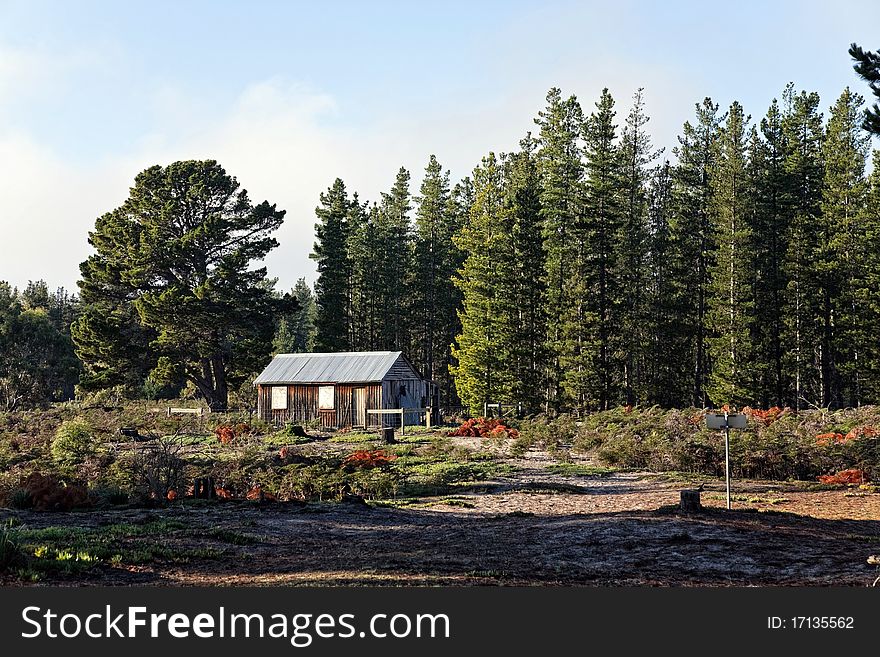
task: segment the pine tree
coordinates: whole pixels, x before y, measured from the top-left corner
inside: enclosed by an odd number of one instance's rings
[[[578,282],[581,274],[577,257],[583,253],[586,233],[583,221],[583,176],[581,135],[583,123],[583,112],[575,96],[563,100],[560,89],[552,88],[547,96],[547,106],[535,121],[540,127],[537,157],[541,186],[540,201],[546,257],[544,271],[546,294],[545,298],[547,323],[548,383],[546,397],[548,407],[559,408],[562,403],[563,377],[571,347],[563,327],[579,320],[578,312],[583,310],[579,292],[585,286]]]
[[[750,158],[754,208],[751,218],[752,244],[755,264],[754,291],[756,325],[754,330],[755,361],[758,378],[755,402],[766,408],[772,406],[784,406],[787,402],[790,382],[784,359],[784,302],[788,283],[785,268],[785,255],[788,251],[789,229],[791,211],[789,174],[786,170],[787,144],[783,130],[783,115],[775,98],[760,124],[760,137],[756,135],[751,141]]]
[[[510,225],[510,261],[505,263],[510,280],[506,283],[510,290],[502,300],[504,316],[509,320],[511,367],[513,378],[512,398],[528,412],[539,412],[543,401],[546,358],[545,354],[546,324],[544,296],[545,288],[543,273],[545,258],[540,198],[541,190],[535,151],[537,142],[529,135],[520,142],[521,150],[505,159],[505,207]]]
[[[784,339],[787,369],[792,381],[791,402],[796,410],[806,405],[819,405],[822,401],[818,359],[819,347],[816,326],[821,310],[821,302],[814,261],[818,247],[817,240],[822,192],[823,168],[821,143],[823,134],[822,115],[818,112],[819,94],[803,92],[796,93],[792,85],[788,85],[783,95],[784,113],[782,125],[786,143],[785,171],[788,184],[787,196],[790,204],[789,238],[784,271],[787,282],[784,312],[785,322]]]
[[[350,349],[351,262],[348,254],[349,222],[352,204],[342,180],[337,178],[327,192],[320,195],[320,205],[315,211],[319,221],[315,226],[316,237],[311,258],[317,262],[318,277],[315,286],[315,298],[317,309],[315,322],[316,330],[315,347],[318,351],[327,352],[345,351]]]
[[[314,347],[316,306],[315,299],[310,287],[304,278],[299,278],[291,291],[291,295],[296,303],[296,310],[291,314],[280,319],[273,343],[274,354],[285,353],[311,352]]]
[[[880,260],[877,256],[880,252],[880,151],[874,151],[868,189],[864,203],[860,211],[860,222],[863,232],[861,237],[867,256],[861,263],[861,283],[857,300],[867,320],[861,325],[864,350],[858,364],[860,397],[867,403],[880,404],[880,322],[877,321],[880,316]]]
[[[714,261],[710,268],[710,282],[706,322],[712,370],[707,391],[711,400],[719,407],[723,404],[741,406],[754,401],[754,384],[752,331],[755,323],[754,316],[753,280],[755,267],[749,218],[752,206],[748,169],[746,128],[749,118],[744,116],[742,106],[735,101],[730,108],[716,144],[717,154],[710,175],[711,198],[710,216],[716,241]]]
[[[869,136],[861,130],[861,108],[865,99],[846,88],[831,110],[822,149],[825,166],[821,206],[821,233],[815,261],[822,291],[821,336],[821,373],[823,406],[859,405],[862,401],[863,374],[860,367],[868,346],[867,325],[878,320],[866,313],[867,283],[865,279],[866,263],[878,255],[866,248],[863,209],[868,188],[865,173]]]
[[[379,349],[408,351],[411,309],[411,290],[413,283],[413,237],[409,214],[411,208],[409,187],[410,173],[401,167],[390,192],[383,193],[376,224],[382,251],[379,261],[378,280],[382,290],[381,303],[381,323],[379,329]]]
[[[645,289],[645,304],[649,311],[646,323],[647,345],[646,361],[647,379],[646,402],[668,407],[688,405],[691,399],[688,383],[687,355],[689,355],[687,337],[680,329],[679,319],[682,314],[679,303],[683,296],[676,286],[676,264],[670,224],[672,212],[672,168],[667,160],[662,166],[656,168],[651,177],[648,195],[649,221],[648,276]]]
[[[474,188],[470,177],[465,177],[453,187],[450,196],[446,215],[450,224],[449,230],[453,237],[449,245],[449,269],[452,273],[449,279],[453,281],[452,287],[447,289],[449,296],[445,303],[452,311],[442,316],[439,330],[441,343],[444,347],[443,354],[443,361],[437,368],[440,374],[440,390],[441,404],[447,407],[459,404],[460,400],[452,373],[457,364],[453,351],[453,345],[462,328],[460,318],[463,302],[462,292],[454,282],[454,278],[463,265],[467,254],[460,247],[455,237],[467,226],[470,210],[474,203]]]
[[[382,246],[378,232],[377,221],[378,210],[374,205],[368,209],[368,204],[355,200],[352,204],[349,214],[350,219],[347,246],[347,252],[350,263],[351,312],[349,333],[350,337],[350,349],[356,351],[377,350],[379,324],[381,320],[379,309],[380,297],[382,293],[378,278]]]
[[[853,67],[860,77],[867,82],[874,96],[880,99],[880,52],[865,51],[856,44],[852,43],[849,50],[850,55],[856,63]],[[864,129],[873,134],[880,135],[880,105],[875,102],[873,106],[864,110],[864,117],[862,125]]]
[[[254,206],[245,191],[216,161],[178,161],[165,167],[153,166],[139,174],[124,205],[98,219],[89,240],[96,252],[82,265],[81,298],[86,309],[71,329],[80,355],[93,371],[92,383],[113,384],[119,365],[128,366],[133,358],[130,352],[144,348],[146,334],[131,325],[150,328],[149,352],[152,379],[166,383],[185,376],[214,410],[225,410],[230,386],[238,386],[267,361],[278,312],[283,311],[287,300],[274,295],[264,267],[252,267],[278,244],[271,235],[283,222],[284,212],[265,201]],[[109,354],[121,359],[108,367]]]
[[[686,121],[675,152],[679,163],[673,170],[672,216],[670,226],[672,238],[676,303],[679,313],[681,336],[686,345],[686,353],[682,354],[690,366],[689,403],[700,408],[708,404],[706,389],[710,370],[705,329],[708,310],[708,287],[715,254],[714,250],[716,242],[710,220],[711,190],[709,179],[716,155],[715,145],[719,129],[718,105],[707,98],[696,106],[697,120],[695,126]]]
[[[585,124],[585,142],[584,225],[587,239],[577,244],[577,272],[571,284],[575,295],[574,311],[562,325],[566,348],[562,361],[564,369],[563,386],[573,407],[580,410],[594,409],[605,410],[618,401],[623,365],[622,325],[620,308],[622,291],[621,256],[622,235],[626,192],[620,147],[616,144],[614,100],[605,88],[593,112]]]
[[[510,403],[514,402],[512,377],[508,366],[510,358],[505,325],[510,320],[504,316],[504,299],[508,292],[499,282],[507,279],[500,268],[509,264],[509,234],[505,231],[507,220],[505,208],[502,170],[496,157],[490,153],[473,173],[474,199],[466,224],[455,238],[457,246],[468,255],[454,282],[463,294],[463,305],[460,314],[462,328],[452,352],[456,363],[451,369],[456,381],[457,393],[472,414],[483,414],[485,403]]]
[[[655,151],[645,127],[649,120],[644,110],[643,88],[634,94],[632,107],[623,130],[621,143],[622,179],[625,190],[620,269],[621,273],[620,286],[621,341],[623,352],[623,381],[625,402],[630,405],[645,400],[647,382],[645,373],[649,337],[646,330],[650,320],[650,309],[647,302],[646,292],[649,276],[648,261],[650,233],[648,213],[648,182],[651,175],[650,167],[663,150]]]
[[[452,241],[456,225],[449,215],[450,209],[449,173],[443,171],[435,156],[431,154],[416,202],[414,259],[416,275],[412,287],[412,333],[413,345],[411,351],[414,360],[423,375],[432,380],[437,380],[448,363],[447,353],[449,345],[444,327],[446,315],[456,313],[456,296],[452,279],[458,265]]]

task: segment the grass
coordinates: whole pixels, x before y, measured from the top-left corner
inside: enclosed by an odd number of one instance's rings
[[[4,522],[0,529],[0,572],[4,572],[12,568],[23,560],[23,553],[20,544],[20,531],[16,526],[14,521],[11,519]]]
[[[18,529],[18,542],[28,564],[16,572],[21,580],[36,581],[53,576],[71,576],[101,565],[116,567],[157,563],[188,563],[194,559],[213,559],[224,555],[226,550],[209,547],[181,547],[174,544],[174,538],[202,535],[187,528],[188,524],[175,520],[160,519],[139,523],[116,523],[98,527],[56,526],[36,529],[22,528]],[[160,536],[165,539],[160,542],[155,539]]]

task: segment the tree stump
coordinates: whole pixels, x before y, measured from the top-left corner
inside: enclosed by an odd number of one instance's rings
[[[683,513],[697,513],[702,511],[700,496],[701,491],[698,489],[686,489],[680,491],[680,508]]]
[[[309,437],[302,425],[290,425],[290,431],[293,435],[293,436],[306,438]]]
[[[196,478],[193,483],[193,497],[197,499],[216,499],[216,493],[213,477],[204,477],[202,478]]]
[[[387,444],[392,444],[397,442],[395,438],[395,431],[393,427],[385,428],[381,429],[382,438],[383,442]]]

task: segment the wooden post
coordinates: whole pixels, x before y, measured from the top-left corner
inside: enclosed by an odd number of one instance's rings
[[[699,513],[702,509],[700,498],[701,491],[698,489],[686,489],[680,491],[680,508],[683,513]]]
[[[215,499],[216,497],[215,483],[213,477],[200,477],[193,480],[193,497],[197,499]]]
[[[387,444],[391,444],[396,442],[394,434],[394,430],[393,426],[388,428],[382,428],[381,433],[383,442]]]
[[[400,411],[401,423],[401,434],[405,436],[405,409],[401,407]]]
[[[431,424],[432,407],[428,406],[426,409],[425,414],[425,427],[430,430]]]

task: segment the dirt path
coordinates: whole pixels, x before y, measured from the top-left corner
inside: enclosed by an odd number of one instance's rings
[[[445,498],[406,508],[371,507],[354,504],[277,504],[219,503],[215,506],[182,506],[165,509],[59,514],[18,514],[29,526],[101,524],[173,517],[186,523],[189,539],[169,538],[207,544],[200,534],[219,527],[257,537],[253,545],[225,545],[220,557],[193,561],[184,565],[153,565],[134,568],[102,566],[91,572],[89,582],[105,584],[265,585],[488,584],[645,585],[869,585],[876,575],[865,559],[880,549],[880,495],[848,491],[802,491],[788,485],[737,482],[737,505],[733,512],[724,511],[723,485],[710,481],[703,496],[707,511],[690,517],[677,513],[678,492],[684,485],[641,474],[618,474],[602,477],[549,474],[541,462],[518,462],[513,474]]]

